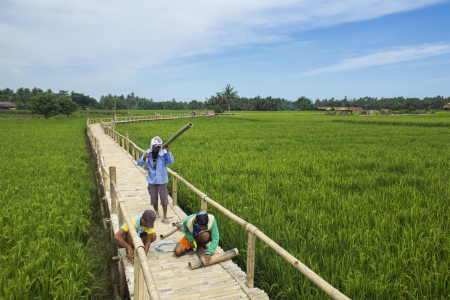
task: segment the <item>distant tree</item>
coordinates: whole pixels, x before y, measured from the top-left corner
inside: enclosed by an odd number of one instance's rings
[[[77,104],[73,102],[71,98],[67,96],[61,96],[58,98],[59,112],[61,114],[65,114],[68,118],[73,112],[77,111],[78,107],[78,105]]]
[[[47,93],[39,93],[37,96],[33,97],[30,103],[30,108],[33,114],[44,115],[45,118],[48,119],[48,117],[58,114],[59,108],[58,102],[53,93],[45,92]]]
[[[212,107],[210,108],[214,110],[214,108],[215,104],[216,106],[216,98],[213,94],[210,98],[206,98],[207,101],[206,102],[207,106]]]
[[[230,87],[232,86],[229,84],[227,84],[225,88],[220,94],[226,102],[228,104],[229,114],[230,112],[230,102],[239,98],[238,93],[238,91],[234,91],[234,87]]]
[[[223,114],[223,110],[222,105],[226,103],[225,97],[220,93],[216,93],[215,99],[215,103],[217,104]]]
[[[299,111],[306,111],[311,110],[313,106],[311,100],[308,98],[304,96],[301,97],[297,99],[296,104],[297,106]]]

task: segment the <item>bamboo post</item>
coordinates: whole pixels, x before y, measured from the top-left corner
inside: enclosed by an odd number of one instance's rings
[[[115,191],[113,183],[116,183],[116,167],[111,167],[109,168],[110,178],[110,188],[111,206],[111,213],[114,214],[115,214],[117,210],[116,203],[116,191]]]
[[[122,135],[122,149],[125,149],[124,138]]]
[[[126,147],[127,155],[129,152],[129,140],[128,133],[126,133]]]
[[[246,280],[246,284],[249,288],[253,288],[254,286],[254,275],[255,255],[255,245],[256,239],[254,234],[249,231],[248,234],[248,240],[247,257],[247,261]]]
[[[218,255],[213,255],[211,258],[210,262],[208,263],[205,262],[204,257],[201,258],[201,262],[199,258],[195,261],[188,262],[188,266],[190,270],[194,270],[199,268],[203,266],[207,266],[224,261],[225,260],[235,257],[240,254],[237,248],[233,249]]]
[[[173,176],[172,193],[172,199],[173,203],[172,204],[173,206],[177,206],[177,180],[176,176]]]
[[[131,155],[134,160],[135,154],[135,147],[133,142],[132,144],[132,151]]]
[[[144,278],[138,252],[136,247],[134,255],[135,260],[134,265],[134,299],[143,300],[144,298]]]
[[[100,164],[102,172],[103,185],[104,189],[105,196],[106,196],[106,192],[109,191],[109,186],[107,184],[107,176],[106,171],[103,167],[102,165],[101,167],[101,157],[100,160]]]
[[[201,211],[203,212],[207,212],[207,203],[204,198],[207,196],[205,195],[204,195],[201,200]]]

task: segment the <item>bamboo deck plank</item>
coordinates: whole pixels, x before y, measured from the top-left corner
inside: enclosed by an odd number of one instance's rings
[[[216,264],[194,270],[189,270],[187,262],[198,260],[197,256],[192,250],[181,257],[175,256],[173,252],[167,253],[156,251],[156,245],[162,241],[178,241],[185,235],[180,229],[161,241],[159,235],[171,228],[173,224],[165,225],[160,217],[155,223],[154,230],[157,235],[157,240],[151,244],[147,259],[157,288],[161,299],[248,299],[247,294],[230,272],[245,282],[246,273],[230,260],[225,261],[220,264]],[[100,124],[94,124],[90,126],[94,135],[99,141],[106,169],[112,166],[116,166],[116,174],[117,186],[131,218],[147,209],[153,209],[150,203],[144,171],[133,161],[131,155],[102,131]],[[134,265],[127,261],[125,249],[121,247],[118,251],[124,271],[129,293],[130,299],[134,299]],[[167,217],[171,222],[182,221],[188,216],[179,207],[172,205],[172,199],[169,194],[169,203]],[[111,196],[107,191],[105,199],[110,211],[112,232],[114,234],[120,229],[119,218],[115,212],[111,212]],[[256,288],[249,289],[257,299],[269,299],[265,292]],[[224,253],[222,249],[218,247],[214,254]],[[146,291],[143,298],[150,299]],[[159,204],[160,214],[162,218],[162,208]],[[205,252],[206,250],[198,249]]]

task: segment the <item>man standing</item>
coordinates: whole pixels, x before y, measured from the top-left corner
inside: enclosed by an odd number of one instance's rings
[[[211,243],[206,253],[205,262],[209,263],[213,254],[219,243],[219,233],[216,220],[212,214],[208,214],[204,212],[200,212],[189,216],[183,221],[183,230],[185,235],[177,244],[174,250],[175,256],[182,256],[191,248],[203,247],[211,241]]]
[[[151,243],[156,240],[156,233],[154,233],[154,224],[156,217],[154,212],[150,210],[145,210],[143,214],[131,218],[136,231],[142,240],[144,244],[146,254],[147,254]],[[127,256],[130,261],[134,263],[133,256],[133,243],[131,235],[129,232],[129,228],[127,223],[125,222],[118,232],[113,236],[118,246],[121,247],[126,248],[127,252]]]
[[[157,219],[159,218],[158,203],[158,192],[160,197],[163,210],[163,221],[166,225],[171,223],[167,218],[168,192],[167,186],[168,180],[167,169],[166,165],[170,165],[174,163],[174,158],[170,151],[169,146],[162,148],[162,140],[157,136],[152,139],[150,146],[150,149],[146,151],[138,161],[138,165],[141,166],[147,163],[148,170],[148,174],[146,178],[148,183],[148,189],[151,200],[151,205],[153,205]]]

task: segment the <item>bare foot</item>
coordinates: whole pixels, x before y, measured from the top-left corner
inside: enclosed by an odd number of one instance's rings
[[[155,212],[156,218],[157,219],[161,218],[160,217],[159,212],[157,211]]]
[[[170,223],[170,221],[166,218],[164,217],[162,221],[165,225],[169,225]]]

